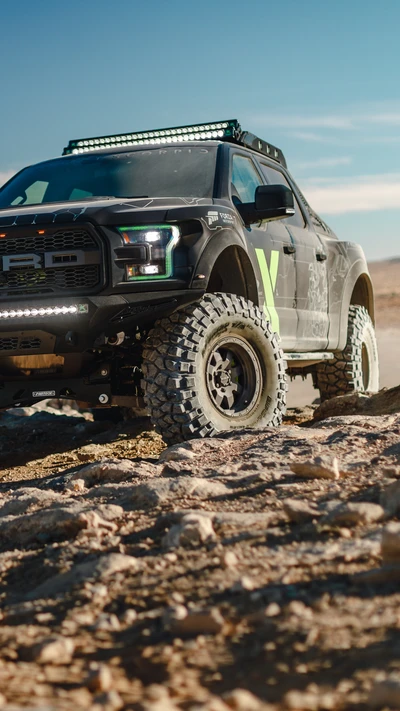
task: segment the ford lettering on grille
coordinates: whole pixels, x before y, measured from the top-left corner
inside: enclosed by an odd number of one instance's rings
[[[36,269],[64,267],[68,265],[81,266],[88,264],[100,264],[100,256],[98,252],[91,251],[85,252],[82,250],[77,250],[73,252],[45,252],[43,255],[31,254],[7,255],[2,257],[3,269],[4,272],[10,271],[13,268],[28,267],[32,267]]]
[[[99,240],[87,230],[81,228],[63,228],[46,231],[43,235],[30,228],[23,235],[12,231],[4,238],[0,240],[0,298],[32,294],[48,294],[71,295],[77,290],[89,293],[100,289],[102,281],[102,260]]]

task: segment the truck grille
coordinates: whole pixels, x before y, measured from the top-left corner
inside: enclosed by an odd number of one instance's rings
[[[17,337],[7,337],[3,338],[0,338],[0,351],[16,351],[14,350],[27,351],[36,350],[40,348],[41,344],[41,339],[34,337],[25,337],[20,339]]]
[[[32,252],[40,252],[90,248],[96,248],[97,245],[93,237],[87,232],[81,229],[68,229],[66,230],[60,230],[52,234],[17,237],[9,237],[0,242],[0,255],[16,254],[20,254]]]
[[[0,351],[4,351],[2,350],[8,351],[17,350],[18,348],[18,338],[1,338],[0,341]]]
[[[4,272],[0,274],[0,293],[5,290],[11,291],[16,294],[29,292],[40,293],[44,290],[50,290],[55,292],[65,290],[73,290],[78,288],[85,289],[90,289],[98,284],[99,278],[99,265],[88,265],[84,266],[73,267],[69,266],[55,269],[35,269],[20,267],[6,273]]]
[[[47,293],[64,294],[77,290],[92,291],[101,285],[101,263],[80,264],[74,265],[70,263],[62,264],[56,268],[44,266],[44,253],[82,250],[86,253],[90,252],[95,254],[100,258],[91,260],[101,262],[100,257],[100,248],[94,237],[87,231],[83,229],[61,229],[51,233],[46,230],[46,235],[31,234],[16,237],[10,235],[0,240],[0,257],[12,255],[37,255],[41,257],[42,267],[36,269],[32,263],[13,267],[7,270],[0,271],[0,295],[7,295],[14,296],[28,294],[43,294]]]

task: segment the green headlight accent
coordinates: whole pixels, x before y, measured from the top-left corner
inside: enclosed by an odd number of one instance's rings
[[[126,244],[146,245],[146,250],[150,255],[149,260],[145,263],[126,264],[126,277],[127,281],[150,281],[170,278],[173,274],[173,262],[172,253],[180,238],[180,232],[178,227],[174,225],[163,224],[159,225],[131,226],[118,227],[118,229]],[[153,234],[151,240],[146,240],[146,234],[150,237],[151,233],[160,232],[160,240]],[[138,239],[129,240],[129,233],[138,234]],[[143,233],[143,238],[141,238],[139,233]],[[148,274],[142,273],[148,270]]]
[[[164,224],[160,224],[162,225],[156,225],[136,226],[132,226],[118,227],[119,232],[130,231],[150,231],[160,229],[171,229],[175,226]]]

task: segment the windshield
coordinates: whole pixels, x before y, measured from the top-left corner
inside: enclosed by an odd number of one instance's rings
[[[211,197],[213,192],[216,152],[216,147],[184,146],[159,148],[105,155],[79,155],[63,159],[57,159],[38,164],[25,169],[7,184],[0,192],[0,208],[56,202],[73,201],[105,196],[126,198],[133,197],[191,197],[198,198]]]

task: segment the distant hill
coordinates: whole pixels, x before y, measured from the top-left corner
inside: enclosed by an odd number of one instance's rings
[[[400,328],[400,257],[395,257],[386,260],[371,262],[368,264],[374,288],[376,317],[376,324],[378,328]]]

